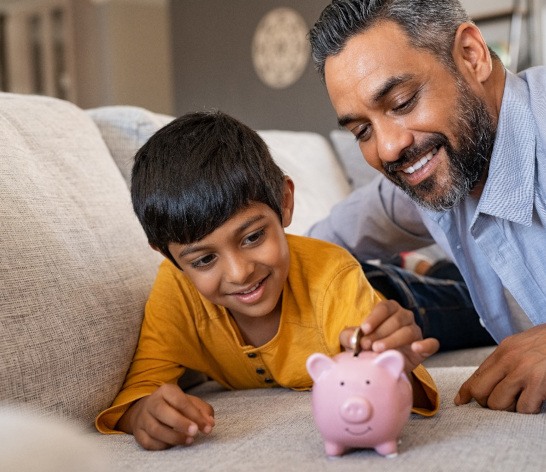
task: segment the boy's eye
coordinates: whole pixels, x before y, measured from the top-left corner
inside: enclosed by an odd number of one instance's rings
[[[251,244],[255,244],[255,243],[260,241],[265,234],[265,230],[263,228],[258,231],[252,233],[245,237],[243,244],[247,245]]]
[[[196,260],[191,262],[191,266],[194,268],[202,268],[207,266],[211,264],[216,259],[216,255],[210,254],[205,256],[201,257]]]

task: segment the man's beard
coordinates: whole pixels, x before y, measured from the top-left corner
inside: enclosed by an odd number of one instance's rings
[[[443,133],[434,133],[426,141],[405,150],[397,161],[383,164],[385,175],[404,191],[415,201],[426,208],[436,211],[442,211],[452,208],[461,202],[474,188],[487,171],[495,138],[495,130],[496,126],[483,101],[473,93],[462,78],[457,78],[457,86],[459,94],[459,98],[452,128],[458,138],[457,149],[452,145]],[[409,185],[399,174],[401,168],[405,167],[417,157],[434,148],[439,149],[443,146],[448,156],[449,174],[443,189],[440,180],[441,176],[433,175],[414,186]]]

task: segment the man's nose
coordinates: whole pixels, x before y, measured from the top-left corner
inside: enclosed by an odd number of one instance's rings
[[[397,161],[401,156],[404,150],[410,147],[413,143],[413,134],[402,124],[392,120],[385,120],[375,127],[377,154],[380,161],[384,163],[389,163]]]

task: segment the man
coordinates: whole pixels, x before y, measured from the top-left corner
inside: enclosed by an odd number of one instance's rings
[[[355,135],[366,161],[385,176],[357,192],[335,208],[329,218],[315,226],[309,234],[345,245],[361,259],[413,248],[436,241],[457,264],[465,280],[483,324],[500,345],[459,389],[455,404],[466,404],[473,398],[484,407],[537,414],[546,399],[546,105],[546,67],[536,67],[518,75],[507,72],[496,55],[489,50],[481,34],[457,0],[335,0],[325,9],[309,35],[316,69],[321,73],[340,124]]]

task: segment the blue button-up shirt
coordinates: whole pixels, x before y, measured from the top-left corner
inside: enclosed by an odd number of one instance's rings
[[[424,222],[433,236],[445,250],[451,253],[466,281],[476,308],[486,327],[498,341],[517,331],[517,323],[508,306],[504,290],[509,292],[534,325],[546,323],[546,202],[545,198],[546,172],[546,68],[532,68],[521,75],[507,74],[496,138],[486,184],[479,200],[469,197],[450,211],[439,213],[421,210]]]
[[[507,290],[534,326],[546,322],[546,67],[536,67],[518,75],[507,73],[497,132],[486,185],[479,199],[468,197],[458,206],[446,212],[432,212],[417,206],[399,189],[381,175],[372,184],[358,190],[334,208],[329,217],[313,226],[309,232],[311,236],[330,240],[348,248],[359,260],[387,257],[398,251],[414,249],[434,241],[456,262],[467,284],[475,306],[486,328],[498,342],[507,336],[518,331],[521,325],[509,304]]]

